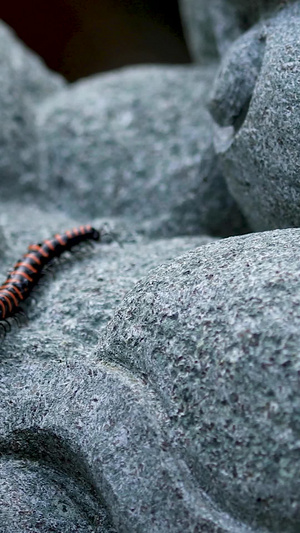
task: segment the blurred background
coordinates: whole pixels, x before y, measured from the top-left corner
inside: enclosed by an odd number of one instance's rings
[[[190,58],[184,38],[179,13],[177,1],[171,3],[166,0],[52,0],[48,2],[44,0],[11,0],[0,5],[0,17],[13,28],[19,37],[32,49],[43,58],[48,67],[60,73],[70,81],[98,72],[110,70],[126,65],[145,63],[189,63]]]

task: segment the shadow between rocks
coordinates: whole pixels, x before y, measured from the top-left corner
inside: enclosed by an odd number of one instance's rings
[[[1,465],[5,468],[9,462],[13,461],[13,469],[7,477],[14,478],[19,466],[23,473],[18,480],[21,491],[24,485],[32,489],[27,488],[26,497],[29,493],[32,497],[26,498],[27,507],[32,503],[32,508],[26,510],[31,516],[31,525],[41,527],[40,531],[52,531],[50,524],[51,520],[57,523],[56,527],[61,526],[60,514],[65,514],[64,531],[75,531],[74,526],[80,528],[76,531],[92,531],[102,533],[115,533],[116,529],[113,526],[102,495],[93,480],[93,476],[79,447],[74,443],[70,444],[60,436],[48,430],[44,430],[34,426],[24,430],[17,430],[12,432],[9,439],[0,441],[0,470]],[[48,510],[46,519],[42,514],[42,522],[39,516],[39,508],[41,503],[47,506]],[[59,487],[59,491],[62,495],[58,502],[53,497],[53,485]],[[23,514],[22,505],[18,500],[13,512]],[[35,506],[36,492],[41,492],[39,505]],[[43,478],[42,488],[36,478]],[[87,529],[82,526],[83,521],[87,524]],[[109,485],[104,491],[110,491]],[[10,486],[10,493],[15,489]],[[9,479],[9,483],[13,484],[13,480]],[[68,512],[73,506],[73,512]],[[112,492],[110,498],[114,498]]]

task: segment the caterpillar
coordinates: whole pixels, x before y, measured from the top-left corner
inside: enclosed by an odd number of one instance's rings
[[[66,251],[70,251],[73,247],[85,241],[91,240],[100,241],[100,233],[90,225],[84,225],[61,234],[57,234],[52,238],[44,240],[42,243],[30,245],[27,252],[22,257],[15,265],[5,281],[0,287],[0,321],[6,322],[8,318],[13,317],[18,313],[23,311],[20,305],[30,294],[32,290],[37,284],[42,274],[44,269],[53,259],[57,258]],[[0,323],[5,331],[5,327]]]

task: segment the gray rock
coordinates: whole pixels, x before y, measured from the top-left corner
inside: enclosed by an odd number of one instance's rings
[[[214,66],[204,68],[184,67],[135,67],[81,81],[57,93],[39,106],[37,114],[38,120],[42,173],[39,185],[49,200],[56,206],[71,214],[88,213],[92,216],[124,216],[133,221],[140,230],[156,236],[203,233],[226,235],[245,231],[245,222],[230,195],[221,174],[212,144],[211,118],[206,108],[208,92],[216,71]]]
[[[214,86],[209,106],[212,115],[215,121],[223,127],[232,126],[237,130],[248,109],[262,65],[264,57],[266,38],[265,32],[263,27],[256,27],[240,37],[237,42],[233,44],[231,50],[222,62]]]
[[[33,299],[24,304],[29,320],[28,325],[22,329],[14,328],[0,347],[0,357],[8,363],[17,364],[15,359],[31,361],[33,352],[35,358],[47,359],[61,357],[61,346],[65,357],[81,360],[90,357],[99,339],[99,335],[113,315],[114,311],[128,291],[138,280],[147,275],[150,269],[172,259],[190,249],[195,248],[210,241],[208,237],[182,237],[150,241],[142,238],[135,233],[133,228],[125,219],[96,219],[90,221],[95,227],[109,233],[92,251],[78,251],[78,255],[63,254],[59,263],[54,265],[50,272],[42,281]],[[7,273],[26,251],[29,244],[40,242],[54,234],[78,226],[78,220],[70,219],[61,213],[53,211],[46,213],[30,205],[24,207],[17,204],[0,204],[0,214],[5,212],[9,225],[3,220],[1,245],[4,252],[2,259],[3,283]]]
[[[166,441],[193,473],[196,485],[205,491],[220,508],[247,523],[256,531],[263,527],[272,532],[296,533],[300,526],[299,491],[300,459],[299,452],[300,397],[299,392],[300,344],[300,270],[298,256],[300,230],[290,229],[227,239],[206,245],[154,270],[146,279],[140,281],[126,297],[107,328],[99,346],[99,359],[127,368],[132,375],[144,380],[159,399],[170,419],[170,425],[166,427]]]
[[[20,533],[24,531],[176,533],[296,533],[300,526],[299,493],[299,335],[300,271],[296,260],[300,230],[284,230],[217,241],[204,237],[181,237],[152,241],[141,235],[208,232],[223,234],[246,229],[241,216],[229,194],[212,147],[212,122],[206,110],[208,89],[215,75],[215,65],[199,68],[135,68],[93,78],[67,88],[14,39],[4,25],[0,28],[0,71],[3,81],[0,91],[0,194],[0,258],[3,277],[29,245],[87,220],[98,228],[107,225],[108,235],[91,251],[82,251],[80,257],[64,255],[62,263],[53,266],[54,279],[45,279],[34,299],[25,304],[29,322],[22,330],[14,327],[0,347],[0,533]],[[297,222],[297,142],[297,37],[299,2],[244,34],[223,62],[210,107],[216,122],[216,144],[231,188],[254,227],[274,227],[276,220]],[[253,23],[249,2],[211,0],[201,22],[215,39],[204,55],[218,57],[242,29],[240,13],[247,14],[247,27]],[[236,187],[251,177],[256,197]],[[255,168],[265,180],[264,189],[257,183]],[[15,203],[2,201],[14,195]],[[276,215],[271,202],[279,206]]]
[[[0,21],[0,64],[5,65],[9,64],[16,77],[16,81],[23,98],[29,99],[34,105],[63,87],[66,83],[60,75],[49,70],[38,56],[25,46],[23,42],[19,40],[11,29],[2,21]],[[1,72],[1,82],[3,82],[5,76]]]
[[[97,533],[116,533],[116,529],[112,527],[107,511],[83,477],[78,475],[67,475],[61,465],[56,464],[52,467],[50,458],[39,457],[37,459],[28,456],[38,444],[40,436],[41,445],[46,456],[45,443],[36,428],[32,432],[33,439],[32,446],[27,446],[23,459],[21,453],[8,454],[8,458],[4,455],[0,461],[0,533],[11,533],[38,532],[46,533],[58,531],[62,533],[89,533],[97,531]],[[64,441],[59,442],[51,441],[51,436],[45,435],[45,442],[49,437],[49,445],[55,445],[60,448],[61,456],[63,456],[62,446]],[[21,435],[21,442],[25,440]]]
[[[0,356],[0,533],[16,533],[28,530],[46,532],[51,531],[112,533],[116,531],[157,532],[205,531],[209,533],[250,533],[249,529],[222,512],[195,483],[193,475],[172,447],[165,428],[171,423],[159,400],[142,378],[107,362],[100,363],[91,351],[96,341],[88,333],[94,330],[94,337],[127,289],[151,267],[207,240],[203,238],[181,238],[152,242],[129,243],[127,236],[120,245],[110,244],[97,246],[94,253],[86,254],[84,258],[71,261],[56,271],[56,279],[48,281],[37,299],[36,307],[28,309],[29,324],[17,333],[14,329],[2,345]],[[16,210],[15,225],[19,226],[23,217],[27,215],[28,233],[35,231],[37,238],[44,238],[45,227],[69,222],[61,214],[43,214],[44,228],[36,227],[36,217],[41,217],[37,209]],[[9,247],[6,262],[13,251],[21,250],[21,236],[2,228]]]
[[[195,61],[201,63],[210,61],[224,55],[229,47],[235,40],[255,23],[269,16],[270,12],[275,11],[282,6],[281,0],[211,0],[208,2],[205,0],[180,0],[179,3],[186,36],[190,51]]]
[[[23,182],[29,185],[29,187],[38,168],[38,158],[35,126],[33,109],[23,96],[22,90],[18,83],[18,77],[11,65],[6,58],[2,58],[0,52],[0,73],[1,77],[0,92],[0,121],[1,125],[0,134],[0,175],[1,197],[2,199],[7,197],[21,195],[24,189]]]
[[[32,183],[36,184],[36,174],[38,170],[38,161],[37,142],[33,104],[63,85],[59,77],[49,73],[37,58],[31,53],[14,37],[5,24],[1,22],[0,27],[0,121],[1,125],[0,136],[0,174],[1,198],[15,197],[27,194],[32,188]]]
[[[300,127],[299,90],[298,80],[300,67],[298,61],[300,50],[298,35],[300,16],[300,3],[296,2],[283,9],[274,17],[252,29],[235,43],[225,59],[215,84],[211,108],[215,119],[221,128],[216,127],[215,146],[221,158],[223,171],[230,191],[239,204],[253,229],[260,230],[291,226],[300,226],[300,209],[299,175],[300,163],[297,141]]]
[[[0,432],[1,470],[10,477],[2,478],[0,484],[0,502],[6,524],[0,533],[14,533],[33,529],[44,532],[52,531],[110,533],[115,531],[146,533],[197,531],[212,533],[251,533],[248,529],[217,509],[195,483],[191,473],[165,440],[165,426],[169,421],[160,404],[142,380],[115,366],[93,361],[90,365],[58,361],[41,364],[21,365],[1,377]]]
[[[229,2],[222,0],[211,0],[209,3],[204,0],[180,0],[179,4],[185,33],[190,52],[194,60],[200,63],[208,63],[213,60],[217,60],[219,56],[223,54],[230,44],[242,33],[239,27],[237,14]]]

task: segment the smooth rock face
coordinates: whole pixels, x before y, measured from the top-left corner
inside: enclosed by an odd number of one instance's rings
[[[253,229],[260,230],[291,226],[300,226],[300,202],[299,179],[300,162],[298,146],[298,140],[300,133],[299,82],[300,62],[299,26],[300,20],[300,4],[297,2],[288,6],[266,22],[260,24],[238,40],[232,47],[222,66],[214,88],[211,107],[214,116],[221,128],[216,128],[215,146],[221,157],[223,170],[230,190],[242,209]],[[249,72],[243,79],[242,72]]]
[[[228,126],[238,130],[240,124],[244,119],[248,109],[262,65],[264,57],[266,42],[266,35],[263,25],[244,34],[233,46],[231,50],[224,59],[221,64],[213,89],[209,104],[210,111],[214,119],[220,126],[224,127]]]
[[[42,170],[40,186],[55,205],[70,213],[88,212],[94,216],[126,216],[140,226],[140,230],[156,236],[203,233],[222,235],[244,232],[246,226],[225,185],[212,144],[211,118],[206,108],[207,97],[216,71],[214,65],[206,68],[182,67],[142,67],[130,68],[79,82],[55,95],[39,106],[37,114]]]
[[[297,532],[300,526],[299,491],[300,460],[299,451],[300,407],[299,382],[300,360],[299,350],[300,334],[300,270],[298,258],[300,230],[280,230],[273,232],[232,238],[203,246],[155,270],[145,279],[140,281],[126,297],[107,328],[99,346],[99,359],[126,367],[134,376],[146,380],[170,418],[170,425],[166,426],[168,444],[194,473],[197,486],[206,491],[222,509],[245,521],[255,529],[264,527],[273,532]]]
[[[225,513],[217,498],[208,499],[203,475],[192,465],[190,440],[195,428],[191,423],[189,432],[179,426],[177,412],[171,413],[169,407],[156,388],[160,388],[161,378],[154,384],[152,373],[141,372],[111,361],[111,347],[106,350],[107,334],[99,341],[102,348],[102,362],[93,352],[97,339],[118,304],[128,290],[152,267],[167,261],[162,270],[177,268],[171,258],[208,240],[201,238],[181,238],[143,243],[140,237],[122,237],[121,246],[116,242],[96,246],[94,251],[54,269],[55,279],[48,278],[36,298],[36,304],[28,306],[29,323],[24,329],[11,331],[1,348],[1,397],[0,408],[1,492],[0,499],[5,533],[35,528],[46,532],[51,527],[55,529],[103,532],[120,531],[206,531],[216,533],[244,533],[253,531]],[[27,234],[39,240],[50,234],[55,225],[71,227],[75,222],[55,213],[43,216],[45,226],[42,233],[36,222],[42,217],[38,210],[15,207],[15,225],[18,229],[28,223]],[[194,346],[198,323],[191,320],[184,335],[167,301],[162,313],[171,324],[172,333],[160,338],[168,353],[168,346],[176,348],[177,334],[186,347],[182,352],[179,365],[184,375],[190,366],[189,346]],[[22,234],[16,239],[16,230],[10,234],[3,227],[3,234],[9,246],[6,261],[24,249]],[[147,322],[143,318],[141,327],[130,331],[141,348],[139,335],[145,335]],[[154,309],[148,314],[154,328],[153,345],[156,349],[156,336],[163,332],[156,327]],[[181,277],[179,268],[171,294],[176,298],[176,279]],[[197,256],[205,257],[206,246],[197,249]],[[187,272],[184,268],[183,281],[188,293]],[[186,392],[178,390],[177,394],[187,401]],[[185,302],[179,298],[177,303],[185,308]],[[182,446],[187,449],[186,457],[180,450]],[[126,315],[125,322],[131,328],[131,322]],[[136,295],[139,300],[140,289],[137,285]],[[148,294],[145,300],[153,308]],[[118,235],[118,221],[113,229]],[[99,228],[100,221],[92,221]]]
[[[0,125],[0,172],[1,198],[18,196],[26,193],[31,190],[33,181],[38,170],[38,162],[37,141],[33,104],[47,96],[64,85],[59,76],[52,74],[43,66],[41,61],[32,53],[25,49],[22,44],[18,42],[6,25],[0,22]]]

